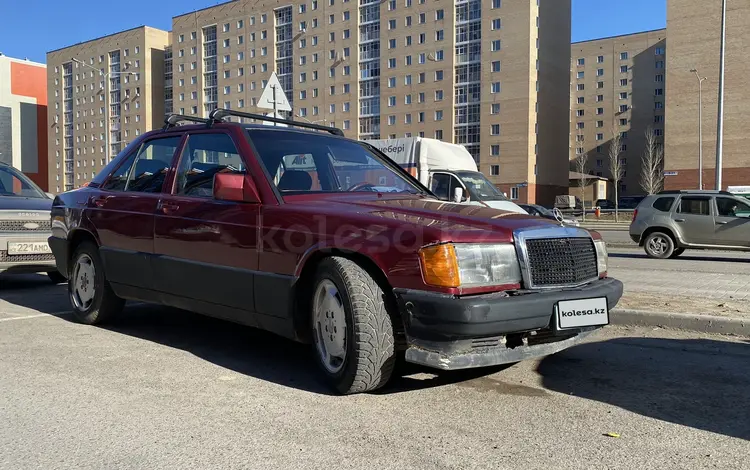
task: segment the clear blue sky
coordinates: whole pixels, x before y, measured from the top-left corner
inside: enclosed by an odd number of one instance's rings
[[[129,0],[126,7],[122,7],[123,3],[106,0],[1,0],[0,15],[2,19],[0,30],[0,51],[9,56],[45,62],[45,52],[145,24],[165,30],[171,29],[171,18],[176,15],[221,3],[214,0],[189,0],[169,1],[147,0]],[[666,0],[573,0],[573,42],[666,27]],[[111,4],[120,4],[121,8],[112,8]]]

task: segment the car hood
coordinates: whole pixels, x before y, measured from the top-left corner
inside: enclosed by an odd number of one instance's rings
[[[482,206],[453,203],[418,197],[382,197],[370,199],[342,197],[338,198],[327,198],[323,205],[320,199],[303,201],[314,206],[316,214],[325,216],[329,215],[365,224],[387,223],[392,226],[397,222],[423,229],[431,234],[430,238],[437,241],[474,242],[489,242],[508,243],[513,241],[513,232],[517,229],[554,227],[555,224],[543,219],[508,211]]]
[[[0,196],[0,211],[45,211],[49,212],[51,209],[53,200],[45,198],[33,198],[10,196],[12,197]]]

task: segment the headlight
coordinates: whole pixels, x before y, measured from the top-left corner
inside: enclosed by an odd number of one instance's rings
[[[427,284],[442,287],[479,287],[517,284],[521,283],[521,273],[514,245],[510,244],[485,245],[480,244],[443,244],[423,248],[420,252],[420,257],[424,279]]]
[[[601,275],[607,273],[608,269],[608,254],[606,244],[603,240],[594,240],[597,256],[598,269],[598,273],[601,277]]]

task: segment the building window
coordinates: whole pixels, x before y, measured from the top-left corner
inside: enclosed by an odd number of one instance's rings
[[[499,144],[492,144],[490,148],[490,154],[493,156],[499,156],[500,154],[500,148]]]
[[[500,30],[501,28],[501,19],[497,18],[492,20],[491,29],[494,30]]]
[[[491,44],[491,49],[493,52],[496,51],[500,51],[501,49],[501,40],[497,39],[498,40],[493,40]]]
[[[584,91],[585,89],[585,85],[581,83],[579,84],[577,84],[577,91]]]
[[[586,76],[585,75],[584,71],[578,71],[576,75],[577,77],[577,79],[582,79]]]
[[[604,87],[604,83],[603,81],[599,81],[598,83],[597,81],[597,89],[603,89]]]
[[[620,72],[623,73],[627,73],[628,71],[628,66],[626,65],[624,65],[620,67]]]
[[[583,97],[578,97],[577,99],[577,103],[580,104],[584,104],[585,100],[585,98]]]
[[[436,110],[434,114],[434,120],[437,121],[442,121],[443,119],[443,111],[441,110]]]
[[[500,61],[493,61],[492,64],[492,72],[500,72],[501,70],[501,65]]]
[[[501,7],[501,0],[492,0],[492,9],[500,9]]]
[[[439,71],[435,71],[435,81],[442,81],[444,77],[444,72],[441,70],[437,70]]]
[[[500,103],[493,103],[491,106],[491,114],[499,114],[500,112]]]
[[[623,100],[628,98],[628,93],[626,92],[620,92],[619,97],[622,101]]]
[[[663,136],[663,130],[658,128],[654,129],[654,136]]]
[[[499,165],[491,165],[490,168],[490,175],[493,176],[499,176]]]
[[[495,136],[500,135],[500,124],[492,124],[491,127],[490,131],[491,135]]]
[[[664,55],[664,48],[660,47],[656,47],[658,48],[655,48],[655,55]]]
[[[604,69],[600,69],[602,68],[598,69],[597,68],[597,73],[595,74],[599,77],[604,76]]]
[[[655,90],[655,96],[661,96],[665,93],[663,93],[663,88],[658,88],[656,89]]]
[[[597,57],[597,63],[604,63],[604,56],[601,55]]]
[[[390,115],[392,116],[388,116],[388,124],[392,126],[393,125],[395,125],[396,121],[396,116],[394,115]]]
[[[599,115],[603,115],[604,113],[604,108],[600,108],[602,107],[598,108],[597,109],[596,114]]]
[[[627,86],[628,84],[628,79],[621,79],[620,82],[620,86]]]
[[[655,82],[660,82],[658,83],[664,82],[664,75],[660,74],[657,74],[655,77]]]
[[[619,124],[622,126],[624,126],[628,125],[628,119],[626,118],[622,118],[619,120]]]
[[[620,60],[627,60],[629,56],[628,53],[629,52],[621,52],[620,55]]]
[[[577,65],[580,66],[584,66],[585,64],[585,58],[580,58],[578,59],[577,60]]]
[[[663,69],[664,67],[664,61],[656,61],[655,64],[655,68],[658,69]]]
[[[518,187],[511,187],[511,199],[514,200],[515,200],[519,198],[519,194]]]
[[[586,112],[582,109],[580,109],[576,111],[576,116],[579,117],[583,117],[585,113]]]
[[[604,122],[602,121],[597,121],[596,126],[598,128],[603,128],[604,126]]]

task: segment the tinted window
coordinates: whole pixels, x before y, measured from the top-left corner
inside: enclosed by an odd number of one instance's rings
[[[671,209],[675,199],[674,197],[661,197],[656,199],[653,204],[653,208],[663,212],[669,212]]]
[[[131,153],[101,188],[106,190],[119,191],[156,193],[161,191],[165,178],[170,166],[174,153],[180,142],[182,136],[174,136],[166,138],[151,140],[141,145],[137,152]]]
[[[194,134],[189,136],[178,167],[176,183],[175,194],[196,197],[213,198],[213,182],[215,174],[231,172],[245,172],[246,168],[230,136],[224,133],[216,134]]]
[[[740,216],[748,217],[750,214],[750,205],[732,198],[721,197],[717,197],[716,200],[718,215],[724,217],[736,217]]]
[[[262,163],[276,186],[282,193],[367,191],[374,192],[401,192],[418,193],[422,191],[416,182],[388,165],[381,157],[364,144],[320,133],[302,133],[294,131],[250,129],[249,134],[259,154]]]
[[[699,215],[710,215],[709,202],[710,204],[710,198],[704,197],[683,197],[680,201],[679,213]]]

